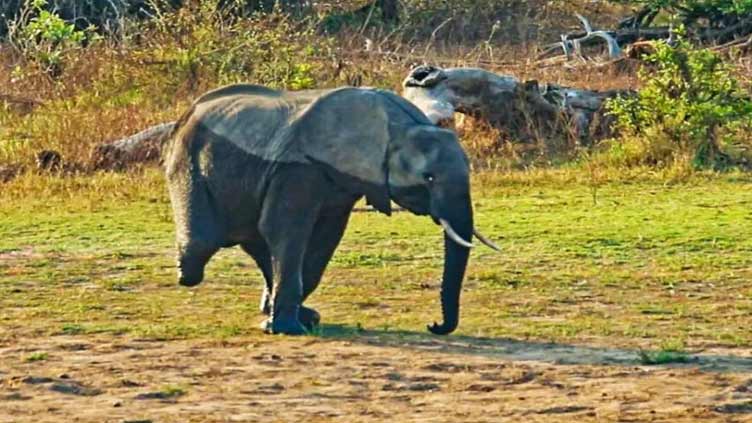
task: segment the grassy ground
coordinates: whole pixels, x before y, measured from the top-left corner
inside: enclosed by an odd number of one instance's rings
[[[459,335],[675,350],[716,346],[752,346],[752,240],[747,229],[752,226],[752,179],[749,175],[699,176],[677,186],[649,179],[605,183],[594,193],[587,182],[558,171],[535,175],[479,175],[474,182],[477,225],[505,250],[501,255],[480,247],[473,252],[463,296]],[[240,249],[222,250],[207,267],[207,280],[194,291],[179,287],[175,281],[171,213],[160,173],[150,169],[139,175],[107,174],[90,177],[60,179],[29,175],[2,186],[4,201],[0,202],[0,343],[59,334],[122,334],[151,339],[201,338],[226,339],[241,335],[260,336],[257,306],[262,284],[260,273]],[[324,324],[318,335],[354,338],[363,329],[402,336],[423,337],[425,325],[440,317],[438,295],[442,256],[440,231],[429,220],[400,212],[391,218],[371,213],[356,213],[319,289],[308,302],[322,313]]]
[[[257,307],[262,280],[251,260],[236,249],[222,251],[208,266],[206,283],[190,291],[175,283],[171,216],[161,173],[152,169],[139,173],[60,178],[25,174],[0,189],[0,422],[157,422],[295,421],[332,422],[516,421],[557,422],[565,421],[742,422],[752,416],[752,335],[752,245],[747,228],[752,227],[752,178],[749,174],[695,175],[674,185],[664,176],[632,177],[600,175],[596,191],[589,176],[574,170],[476,175],[474,182],[477,225],[505,250],[501,255],[480,247],[473,254],[463,297],[462,321],[456,334],[443,338],[428,334],[424,326],[439,317],[438,284],[442,260],[440,231],[427,219],[399,213],[390,218],[371,213],[356,214],[321,286],[309,302],[322,313],[324,324],[310,337],[277,337],[261,334]]]

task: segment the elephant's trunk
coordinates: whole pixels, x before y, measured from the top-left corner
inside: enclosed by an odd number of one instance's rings
[[[454,331],[458,325],[459,319],[459,305],[461,290],[470,250],[467,246],[460,245],[445,231],[444,241],[445,255],[444,268],[442,281],[441,298],[443,318],[443,323],[427,327],[433,334],[445,335]],[[452,210],[452,212],[440,212],[441,218],[446,220],[457,235],[464,240],[471,240],[473,235],[473,220],[472,207],[469,194],[464,194],[460,202],[452,202],[451,208],[447,207],[443,210]]]

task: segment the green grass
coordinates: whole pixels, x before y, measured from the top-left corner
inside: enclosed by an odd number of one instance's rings
[[[638,360],[641,364],[646,365],[686,364],[692,361],[692,358],[689,353],[685,350],[685,346],[683,340],[673,339],[667,339],[660,346],[659,350],[652,351],[641,349],[638,352]]]
[[[484,175],[476,178],[474,196],[477,226],[503,248],[502,255],[480,246],[473,251],[463,294],[459,335],[602,344],[656,349],[673,339],[690,349],[701,345],[748,346],[752,344],[752,219],[752,182],[748,175],[699,176],[681,184],[667,184],[659,177],[606,182],[598,189],[598,202],[594,204],[590,184],[568,174],[553,174]],[[250,259],[237,248],[221,251],[208,266],[206,282],[193,291],[176,285],[171,212],[160,173],[151,169],[144,173],[61,179],[28,175],[0,188],[0,340],[67,334],[122,334],[153,339],[200,338],[224,339],[244,335],[260,335],[258,305],[263,280]],[[425,324],[440,319],[439,284],[442,263],[441,232],[430,220],[399,212],[390,218],[372,213],[356,213],[319,289],[308,302],[322,313],[324,324],[318,336],[356,336],[364,330],[425,334]]]
[[[162,393],[167,397],[178,397],[187,394],[187,390],[185,388],[178,386],[169,385],[164,387],[159,391]]]
[[[30,354],[25,358],[26,363],[27,362],[31,362],[44,361],[48,359],[48,353],[42,352],[35,352]]]
[[[640,350],[639,357],[640,362],[645,365],[661,365],[677,363],[682,364],[690,362],[691,360],[690,356],[684,351],[665,350],[657,351],[650,351]]]

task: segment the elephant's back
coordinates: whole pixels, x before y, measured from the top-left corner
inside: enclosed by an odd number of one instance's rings
[[[260,85],[252,84],[231,84],[211,90],[198,97],[194,102],[194,104],[198,104],[211,101],[222,98],[239,95],[256,96],[260,96],[269,98],[280,97],[284,94],[284,92]]]
[[[194,122],[203,129],[212,133],[214,142],[221,142],[228,143],[245,153],[264,160],[277,160],[292,161],[284,153],[284,140],[290,117],[295,111],[295,107],[281,97],[253,94],[243,93],[226,95],[198,103],[194,107]]]
[[[178,134],[194,134],[186,136],[178,136],[186,146],[185,151],[192,151],[197,154],[208,142],[228,144],[241,155],[250,155],[254,159],[279,163],[307,163],[306,158],[293,140],[301,125],[293,123],[299,121],[314,105],[335,92],[360,91],[356,89],[341,89],[307,90],[292,92],[278,91],[258,85],[241,84],[223,87],[205,94],[195,101],[191,109],[179,124]],[[226,159],[237,161],[237,155]],[[198,132],[204,135],[197,137]]]

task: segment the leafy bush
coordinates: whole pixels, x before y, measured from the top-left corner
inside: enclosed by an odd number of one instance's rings
[[[616,116],[618,129],[622,135],[610,151],[623,161],[634,163],[667,165],[687,158],[695,168],[723,168],[730,164],[749,163],[749,148],[752,144],[742,128],[752,126],[752,103],[748,92],[742,88],[720,56],[711,50],[703,49],[693,49],[686,41],[681,41],[674,48],[663,42],[656,43],[654,53],[647,57],[648,64],[639,71],[639,78],[643,86],[636,97],[618,98],[609,102],[610,113]]]
[[[72,24],[68,23],[57,14],[46,10],[47,0],[32,0],[27,3],[27,7],[11,28],[12,40],[15,46],[28,58],[38,63],[51,75],[59,75],[63,62],[64,55],[69,51],[81,48],[84,42],[96,38],[91,29],[79,30]]]
[[[637,4],[642,5],[655,10],[664,9],[673,12],[678,12],[687,17],[712,16],[717,16],[723,14],[745,14],[752,13],[752,1],[748,0],[616,0],[617,3]]]
[[[254,15],[246,19],[234,19],[228,10],[221,8],[221,2],[214,0],[202,0],[196,4],[162,15],[157,19],[144,25],[146,46],[138,53],[166,64],[165,71],[172,74],[172,80],[194,86],[203,78],[221,84],[240,82],[251,82],[280,88],[297,89],[313,88],[316,84],[314,57],[326,55],[333,45],[330,39],[316,35],[314,25],[293,19],[288,15],[278,11],[267,14]]]

